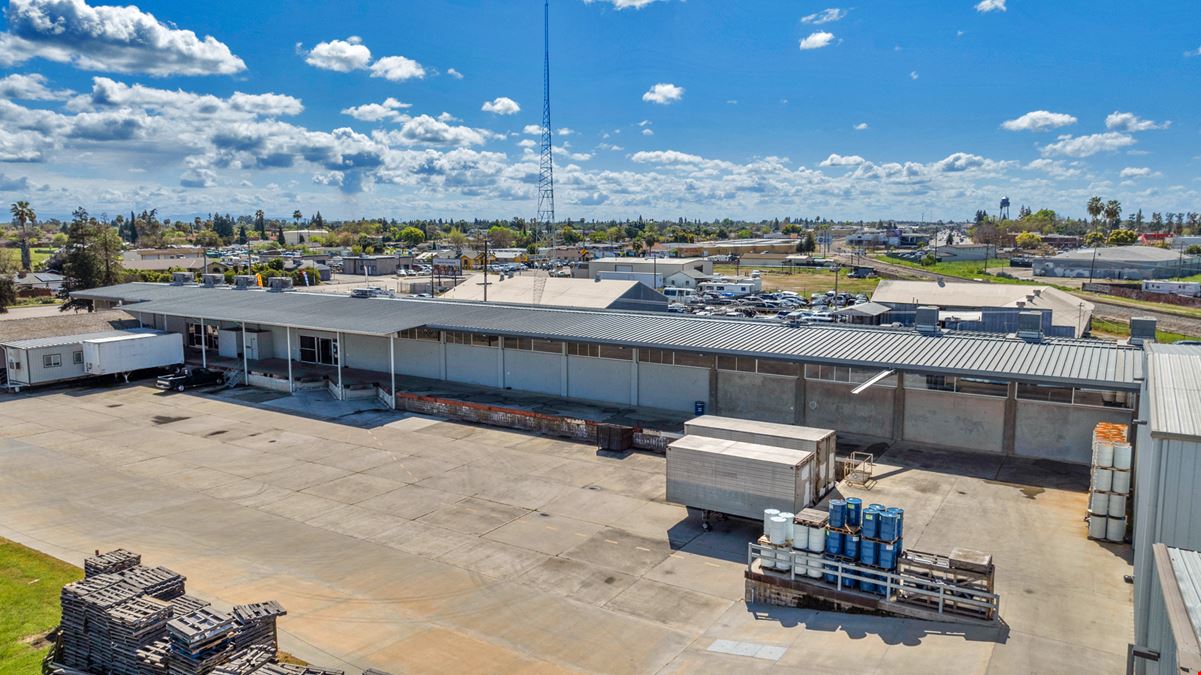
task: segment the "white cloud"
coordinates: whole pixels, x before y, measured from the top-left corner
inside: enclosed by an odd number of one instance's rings
[[[613,5],[617,10],[632,9],[640,10],[656,1],[657,0],[584,0],[585,4],[592,4],[595,2],[603,2]]]
[[[1168,121],[1157,123],[1151,120],[1142,119],[1130,112],[1121,112],[1115,111],[1107,116],[1105,121],[1107,129],[1113,129],[1128,132],[1138,132],[1150,130],[1159,130],[1168,128],[1172,122]]]
[[[556,134],[562,137],[573,135],[575,132],[574,130],[566,127],[560,127],[556,132]]]
[[[342,114],[347,115],[359,120],[373,122],[386,120],[401,121],[409,118],[399,111],[410,108],[411,104],[401,102],[395,98],[389,97],[382,103],[370,103],[346,108],[341,111]]]
[[[648,128],[644,128],[640,133],[644,136],[652,136],[654,135],[654,131],[652,129]]]
[[[653,122],[649,120],[643,119],[645,120],[641,120],[638,124],[639,127],[646,127],[654,124],[653,123]]]
[[[291,96],[273,93],[261,94],[247,94],[240,92],[236,92],[228,99],[232,109],[265,117],[292,116],[300,114],[304,109],[302,102],[298,99]]]
[[[342,72],[349,72],[353,70],[366,68],[371,60],[371,53],[358,36],[352,36],[344,40],[334,40],[319,43],[308,52],[305,60],[308,64],[321,69]]]
[[[522,133],[530,135],[542,135],[543,129],[540,125],[532,124],[528,124],[523,127]]]
[[[423,79],[426,74],[424,67],[416,61],[403,56],[387,56],[379,59],[370,66],[372,78],[382,78],[396,82],[406,81],[410,79]]]
[[[818,12],[806,16],[801,19],[802,23],[820,25],[839,21],[847,16],[847,11],[839,8],[828,8]]]
[[[1040,152],[1045,156],[1064,156],[1080,158],[1088,157],[1101,152],[1114,151],[1132,145],[1136,142],[1132,136],[1117,132],[1107,132],[1083,136],[1063,135],[1056,142],[1044,146]]]
[[[463,79],[464,76],[458,71],[454,67],[446,69],[447,74],[452,77],[456,79]]]
[[[650,102],[662,105],[666,105],[681,100],[685,91],[685,88],[669,83],[657,83],[642,95],[642,100],[646,102]]]
[[[980,0],[975,6],[976,11],[983,13],[995,11],[999,11],[1003,12],[1007,11],[1006,0]]]
[[[590,160],[594,156],[590,153],[580,153],[566,152],[568,159],[575,161],[586,161]]]
[[[960,152],[956,152],[932,165],[933,169],[940,172],[961,172],[984,167],[990,162],[984,158],[978,155]]]
[[[418,144],[441,145],[457,145],[461,146],[478,145],[485,143],[490,134],[485,131],[463,126],[453,126],[427,115],[420,115],[404,122],[399,131],[376,132],[375,138],[408,145]]]
[[[910,72],[909,76],[911,80],[915,80],[919,79],[919,73],[915,70]]]
[[[1015,119],[1005,121],[1001,124],[1002,128],[1011,131],[1044,131],[1074,124],[1078,121],[1076,117],[1069,114],[1052,112],[1044,110],[1038,110],[1029,112]]]
[[[639,163],[678,164],[693,164],[705,162],[704,157],[672,150],[665,151],[640,151],[635,153],[630,157],[632,161]]]
[[[1068,163],[1062,160],[1055,160],[1043,158],[1033,160],[1026,165],[1023,169],[1041,171],[1056,180],[1063,180],[1080,176],[1084,173],[1074,165],[1077,163]]]
[[[516,144],[523,149],[531,150],[535,147],[537,147],[538,143],[531,139],[523,139]]]
[[[624,147],[620,146],[614,144],[602,143],[597,146],[598,149],[602,149],[611,151],[616,152],[624,151]]]
[[[131,73],[144,73],[157,76],[232,74],[245,70],[245,63],[230,51],[229,47],[211,36],[200,38],[192,31],[172,27],[134,6],[90,6],[83,0],[10,0],[6,13],[8,32],[0,34],[0,66],[11,66],[36,58],[71,64],[79,69]]]
[[[517,102],[507,97],[498,97],[491,101],[485,101],[481,108],[483,111],[501,115],[511,115],[520,111],[521,109]]]
[[[1147,177],[1151,176],[1154,172],[1149,167],[1125,167],[1120,172],[1120,177],[1124,179]]]
[[[0,79],[0,98],[18,100],[60,100],[71,96],[74,92],[67,90],[54,91],[47,87],[48,80],[45,76],[35,73],[27,74],[18,74],[14,73]]]
[[[867,161],[862,157],[857,155],[844,156],[836,153],[832,153],[818,165],[821,167],[834,167],[857,166]]]
[[[187,188],[210,188],[216,186],[217,182],[215,172],[207,168],[194,168],[184,173],[180,178],[180,186]]]
[[[736,99],[728,99],[724,102],[729,105],[736,105],[738,104],[738,100]]]
[[[799,50],[811,50],[823,48],[831,44],[835,37],[833,33],[822,31],[811,33],[811,34],[799,41]]]
[[[865,122],[861,122],[853,126],[854,130],[861,131],[869,129],[869,124]]]

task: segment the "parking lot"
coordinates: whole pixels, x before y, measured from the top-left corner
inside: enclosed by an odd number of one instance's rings
[[[745,605],[742,601],[746,541],[758,534],[758,524],[727,524],[705,533],[681,506],[664,503],[664,458],[647,454],[601,456],[589,445],[390,412],[321,420],[269,408],[271,394],[165,394],[143,385],[0,397],[0,535],[78,564],[92,550],[125,547],[187,575],[190,592],[229,604],[277,598],[289,611],[281,623],[282,648],[318,664],[409,672],[509,672],[577,670],[599,672],[1009,672],[1119,671],[1131,630],[1128,547],[1101,546],[1084,538],[1083,472],[1043,463],[1010,463],[997,458],[911,452],[883,458],[870,499],[907,508],[907,546],[936,552],[961,544],[995,553],[1005,626],[978,628],[858,615]]]

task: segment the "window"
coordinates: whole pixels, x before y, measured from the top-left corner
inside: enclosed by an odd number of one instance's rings
[[[299,353],[301,362],[323,365],[338,365],[338,357],[336,340],[306,335],[300,335]]]
[[[54,353],[56,354],[43,354],[43,368],[54,368],[62,366],[61,354]]]
[[[655,349],[640,349],[639,354],[639,361],[644,363],[673,364],[672,352],[667,350]]]
[[[1074,390],[1073,403],[1077,405],[1084,405],[1123,408],[1133,408],[1134,395],[1132,393],[1104,390],[1096,390],[1078,388]]]
[[[758,362],[758,372],[764,374],[792,376],[794,377],[799,375],[799,364],[791,362],[760,359]]]
[[[756,366],[754,358],[718,355],[717,360],[717,368],[722,370],[750,372],[755,372]]]
[[[447,331],[446,334],[446,342],[449,344],[471,344],[471,338],[470,334],[461,332]]]
[[[805,368],[805,375],[806,379],[859,384],[866,382],[880,373],[884,368],[868,368],[807,364]],[[896,375],[890,375],[872,386],[887,387],[896,387]]]
[[[532,339],[530,343],[532,351],[549,353],[562,354],[563,348],[562,343],[550,340]]]
[[[441,340],[439,331],[426,328],[417,328],[400,331],[398,336],[403,339],[431,341],[437,342]]]
[[[921,389],[987,396],[1008,397],[1008,383],[1005,381],[957,376],[907,373],[905,380],[905,387],[909,389]]]
[[[216,325],[204,324],[202,333],[200,323],[187,323],[187,339],[189,347],[199,348],[203,347],[214,350],[218,348],[219,329]]]
[[[674,361],[676,365],[706,368],[714,368],[714,355],[698,353],[678,351],[674,353]]]
[[[1050,385],[1019,383],[1017,390],[1017,397],[1021,399],[1062,403],[1072,403],[1073,390],[1069,387],[1062,387]]]
[[[621,346],[605,345],[598,345],[598,356],[601,358],[625,360],[632,360],[632,355],[633,349]]]
[[[499,336],[479,334],[471,334],[471,345],[479,347],[495,347],[499,346],[500,339]]]
[[[72,361],[74,365],[82,365],[84,361],[82,351],[75,351],[72,355]]]

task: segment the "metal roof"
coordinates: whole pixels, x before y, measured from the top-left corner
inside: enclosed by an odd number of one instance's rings
[[[1148,346],[1147,369],[1147,387],[1149,394],[1150,415],[1149,423],[1152,436],[1201,440],[1201,346],[1152,344]]]
[[[130,329],[90,333],[40,338],[7,342],[1,344],[8,349],[34,349],[67,345],[82,343],[86,341],[101,340],[126,339],[136,336],[147,334],[156,334],[160,332],[152,329]]]
[[[280,293],[132,283],[124,291],[117,287],[77,293],[78,297],[146,299],[146,303],[126,306],[126,311],[383,336],[422,325],[433,329],[691,351],[876,368],[884,367],[927,372],[1135,390],[1142,376],[1143,353],[1140,348],[1093,340],[1049,339],[1036,343],[997,335],[954,332],[931,336],[904,329],[834,325],[791,328],[783,324],[741,319],[540,307],[427,299],[356,299],[339,295],[297,292]]]

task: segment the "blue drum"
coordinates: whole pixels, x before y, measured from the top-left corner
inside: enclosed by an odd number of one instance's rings
[[[846,526],[853,529],[860,527],[862,518],[862,500],[859,498],[852,497],[845,500],[846,506]]]
[[[842,555],[844,534],[832,531],[827,531],[825,546],[825,550],[826,554],[834,556]]]
[[[859,561],[864,565],[873,566],[877,566],[877,556],[878,546],[877,542],[864,540],[860,542],[859,555]]]
[[[862,522],[861,535],[866,538],[870,538],[874,539],[879,538],[880,512],[875,505],[870,505],[863,511],[862,518]]]
[[[879,515],[878,539],[888,542],[894,541],[899,537],[900,517],[893,509],[889,509]]]
[[[901,550],[902,544],[901,540],[898,540],[894,543],[884,543],[880,545],[878,553],[879,567],[891,571],[896,569],[897,563]]]
[[[832,528],[841,528],[846,526],[847,512],[847,501],[838,499],[830,500],[829,509],[829,526]]]
[[[860,535],[843,535],[843,556],[852,560],[857,560],[859,556]]]
[[[903,537],[904,512],[902,508],[892,507],[886,510],[887,512],[895,514],[897,518],[897,525],[895,538],[899,539]]]
[[[824,570],[824,581],[831,584],[835,584],[837,581],[837,577],[835,571],[835,565],[829,561],[823,564]]]

